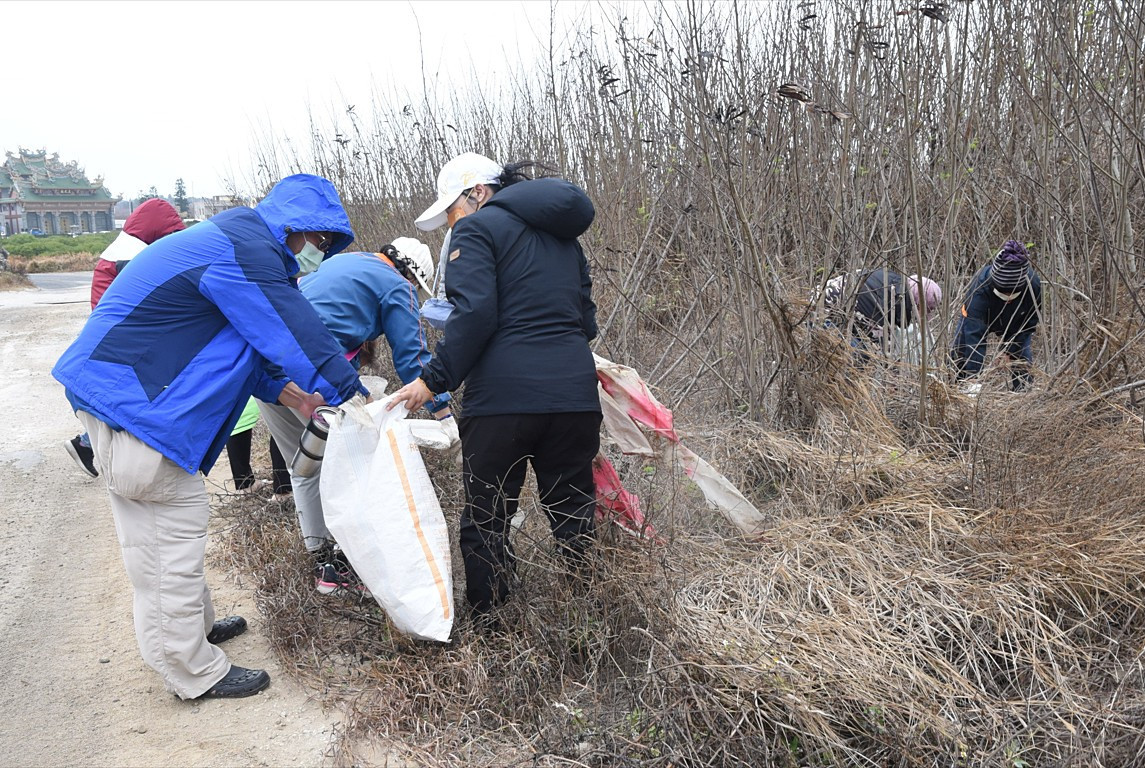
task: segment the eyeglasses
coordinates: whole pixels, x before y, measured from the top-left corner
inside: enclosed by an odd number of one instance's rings
[[[447,213],[460,206],[464,206],[469,200],[473,190],[472,188],[462,190],[459,194],[458,197],[446,210]]]
[[[316,246],[323,254],[327,254],[333,245],[333,234],[326,233],[320,238]]]

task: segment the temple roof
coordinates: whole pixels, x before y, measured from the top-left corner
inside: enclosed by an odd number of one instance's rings
[[[113,196],[103,185],[102,176],[90,181],[75,161],[63,163],[55,152],[50,155],[45,150],[33,151],[20,148],[17,153],[6,152],[6,160],[0,168],[0,188],[15,186],[19,198],[26,201],[43,200],[59,201],[62,196],[51,193],[57,190],[77,190],[73,194],[65,196],[77,200],[114,200]]]

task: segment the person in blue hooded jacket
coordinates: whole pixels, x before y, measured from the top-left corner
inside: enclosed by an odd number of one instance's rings
[[[363,355],[373,354],[373,343],[383,335],[389,344],[394,368],[404,384],[417,378],[431,357],[418,314],[419,292],[428,297],[433,278],[433,264],[427,247],[416,239],[402,237],[383,247],[380,253],[344,252],[325,261],[319,270],[299,282],[301,290],[355,368]],[[321,594],[364,588],[350,563],[336,546],[325,520],[320,491],[322,469],[308,477],[290,474],[294,500],[305,547],[314,558],[315,586]],[[307,426],[307,419],[299,410],[264,402],[259,407],[275,441],[291,456]],[[446,392],[426,405],[453,438],[458,432],[449,408],[450,395]]]
[[[582,565],[593,534],[595,497],[591,463],[598,451],[601,416],[594,361],[589,345],[597,330],[588,264],[577,238],[590,227],[596,211],[583,189],[558,178],[527,179],[520,164],[503,167],[479,154],[465,153],[447,163],[438,176],[438,199],[415,223],[425,231],[449,223],[452,227],[445,284],[447,298],[453,305],[434,356],[418,378],[398,391],[393,401],[412,409],[465,383],[460,424],[466,503],[461,520],[459,541],[466,574],[466,599],[476,619],[487,622],[489,611],[508,596],[513,557],[507,533],[526,474],[526,463],[531,464],[559,551],[574,571]]]
[[[131,267],[115,280],[52,371],[91,436],[96,462],[106,481],[126,569],[133,586],[136,635],[144,660],[163,677],[165,687],[181,698],[250,696],[270,684],[266,672],[232,665],[217,643],[243,632],[247,623],[239,616],[216,621],[203,570],[209,506],[203,475],[212,468],[250,396],[295,407],[308,414],[320,403],[339,404],[367,391],[295,281],[298,275],[314,271],[323,259],[344,249],[355,237],[333,184],[321,177],[299,174],[282,179],[255,208],[234,208],[148,246],[135,257]]]

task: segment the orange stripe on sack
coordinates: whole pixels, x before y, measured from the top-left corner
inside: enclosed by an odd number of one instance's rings
[[[966,307],[964,304],[961,308],[961,313],[964,318],[968,317]]]
[[[444,613],[444,618],[451,619],[450,613],[449,602],[443,579],[435,559],[426,539],[420,523],[407,474],[393,430],[388,430],[387,435],[406,501],[417,537],[430,568],[439,593]]]

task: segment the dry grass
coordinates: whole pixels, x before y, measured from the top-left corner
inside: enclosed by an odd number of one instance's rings
[[[411,221],[430,199],[439,165],[459,151],[550,162],[587,189],[599,214],[584,243],[591,262],[601,332],[593,350],[637,369],[675,412],[685,442],[731,478],[773,523],[759,540],[743,541],[670,466],[612,457],[664,539],[656,546],[602,530],[598,568],[585,589],[569,590],[554,565],[542,515],[530,514],[517,536],[521,580],[504,612],[505,635],[485,637],[461,622],[447,647],[395,637],[375,606],[314,597],[292,520],[254,508],[233,507],[229,553],[239,572],[259,574],[258,598],[284,663],[350,716],[339,759],[352,765],[369,738],[424,766],[1128,766],[1145,764],[1145,597],[1140,568],[1145,556],[1145,434],[1140,416],[1145,330],[1137,225],[1145,211],[1140,57],[1145,21],[1130,5],[933,3],[910,8],[844,1],[832,3],[654,5],[582,26],[545,62],[525,62],[507,100],[450,90],[442,101],[384,95],[315,129],[310,154],[267,136],[253,190],[263,190],[288,171],[317,170],[335,179],[366,248],[412,232]],[[1030,242],[1045,286],[1044,322],[1035,339],[1035,389],[1015,396],[1005,391],[1005,371],[989,371],[977,400],[958,394],[945,359],[964,285],[999,243],[1014,235]],[[946,299],[925,368],[860,360],[830,332],[809,330],[807,297],[827,276],[862,266],[928,274],[944,285]],[[448,518],[456,525],[460,483],[454,469],[427,457]],[[799,84],[810,100],[788,98],[782,83]]]
[[[0,291],[21,290],[28,289],[34,287],[32,282],[23,272],[6,270],[0,272]]]
[[[99,255],[81,251],[80,253],[67,253],[55,255],[42,255],[30,257],[11,255],[9,259],[12,268],[27,273],[44,273],[92,271],[98,263]]]
[[[668,467],[627,467],[664,542],[653,546],[611,530],[602,531],[594,576],[583,589],[570,589],[553,560],[546,524],[526,498],[526,520],[516,535],[520,582],[501,616],[506,632],[484,636],[461,620],[449,646],[412,641],[395,634],[375,603],[316,595],[293,519],[259,498],[228,507],[228,556],[241,574],[254,574],[257,599],[282,662],[349,718],[339,753],[343,765],[365,758],[360,746],[375,741],[412,764],[425,766],[1044,765],[1134,765],[1145,756],[1141,655],[1145,642],[1145,592],[1140,569],[1145,539],[1140,493],[1145,484],[1142,420],[1112,405],[1037,391],[1018,396],[988,391],[975,400],[946,392],[945,420],[910,429],[892,426],[893,398],[877,399],[888,391],[906,398],[913,380],[873,362],[855,368],[846,353],[840,366],[817,375],[817,426],[781,434],[746,421],[712,435],[691,434],[689,443],[724,466],[774,522],[767,534],[751,542],[736,537]],[[459,509],[457,470],[431,454],[427,460],[453,524]],[[454,562],[458,606],[463,596],[463,574]]]

